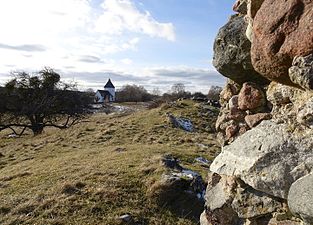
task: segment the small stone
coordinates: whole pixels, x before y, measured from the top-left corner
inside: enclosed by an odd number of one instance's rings
[[[201,214],[200,219],[200,225],[210,225],[210,224],[206,216],[206,211],[205,211]]]
[[[245,121],[248,125],[251,128],[255,127],[257,125],[262,121],[264,120],[268,120],[271,119],[271,114],[269,113],[256,113],[258,114],[248,115],[245,117]]]
[[[162,157],[161,161],[163,166],[167,168],[176,170],[181,171],[183,170],[183,167],[179,164],[179,160],[171,155],[166,155]]]
[[[205,167],[209,167],[212,161],[206,159],[202,157],[199,157],[195,158],[195,161]]]
[[[238,95],[236,95],[232,96],[232,97],[229,101],[229,109],[231,110],[235,109],[238,110]]]
[[[246,117],[246,112],[242,111],[238,109],[232,109],[231,111],[230,109],[230,114],[225,117],[229,120],[232,120],[240,122],[244,121],[245,115]]]
[[[226,137],[227,140],[231,139],[233,137],[237,134],[238,130],[238,126],[236,125],[231,125],[227,127],[225,131]]]
[[[240,109],[245,111],[246,110],[252,110],[260,107],[265,106],[266,102],[264,93],[263,92],[256,84],[250,82],[248,83],[244,83],[242,88],[240,91],[238,100],[238,104]]]
[[[247,124],[239,124],[239,132],[238,130],[239,136],[240,136],[245,133],[249,130],[249,128]]]
[[[300,217],[305,223],[306,224],[313,224],[313,197],[312,199],[313,193],[313,174],[309,174],[295,181],[291,186],[289,190],[288,199],[288,205],[290,209],[293,214]]]
[[[131,220],[132,222],[132,216],[128,214],[126,214],[119,217],[119,218],[122,222],[129,223]]]

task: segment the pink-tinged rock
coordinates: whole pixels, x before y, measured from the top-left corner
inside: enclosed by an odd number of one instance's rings
[[[264,120],[268,120],[272,117],[270,113],[256,113],[258,114],[248,115],[245,117],[245,121],[248,125],[251,128],[255,127],[257,125],[262,121]]]
[[[230,112],[227,118],[230,120],[241,121],[243,121],[245,116],[246,116],[246,112],[241,110],[238,108],[234,108],[230,109]]]
[[[235,136],[237,134],[238,130],[238,126],[236,125],[231,125],[227,127],[226,128],[225,132],[226,136],[227,141],[228,140]]]
[[[239,127],[239,132],[238,130],[239,136],[240,136],[245,133],[250,129],[248,125],[246,124],[240,124]]]
[[[252,62],[255,70],[268,79],[287,85],[297,86],[290,79],[288,75],[288,70],[292,65],[293,57],[300,56],[306,56],[313,52],[313,0],[264,0],[264,1],[260,8],[257,12],[253,22],[253,39],[251,52]]]
[[[239,109],[244,110],[252,110],[260,107],[265,106],[266,102],[265,96],[263,92],[256,84],[252,83],[248,82],[250,83],[244,83],[242,88],[239,93],[238,102]]]
[[[240,90],[240,86],[233,81],[229,79],[228,79],[226,84],[221,93],[220,94],[220,98],[222,105],[226,104],[232,97],[233,96],[238,94]]]

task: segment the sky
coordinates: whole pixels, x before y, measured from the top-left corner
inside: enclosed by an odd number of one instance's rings
[[[206,94],[211,85],[223,86],[226,80],[212,67],[213,47],[213,42],[219,28],[226,23],[232,12],[233,0],[0,0],[0,86],[11,78],[11,73],[17,71],[35,72],[47,67],[55,69],[65,82],[75,82],[80,90],[91,88],[95,90],[102,89],[109,77],[118,89],[127,84],[143,85],[149,92],[156,88],[163,92],[168,92],[174,83],[183,83],[188,91],[194,92],[201,91]]]

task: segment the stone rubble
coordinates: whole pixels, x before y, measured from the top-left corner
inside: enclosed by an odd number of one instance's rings
[[[313,103],[313,0],[308,0],[237,0],[232,8],[239,14],[232,16],[227,24],[220,29],[215,40],[213,64],[222,75],[228,78],[227,82],[220,96],[221,109],[216,124],[217,137],[222,147],[222,151],[211,164],[205,198],[205,208],[200,218],[200,225],[288,225],[313,224]]]

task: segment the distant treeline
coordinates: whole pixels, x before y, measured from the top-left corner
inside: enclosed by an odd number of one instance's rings
[[[185,98],[189,99],[189,98],[209,100],[218,101],[220,93],[222,90],[222,88],[217,86],[212,86],[209,90],[207,95],[200,92],[191,93],[191,92],[185,90],[185,86],[181,83],[177,83],[172,86],[171,91],[163,94],[162,95],[158,88],[152,91],[154,92],[150,93],[142,86],[132,85],[126,85],[116,92],[116,102],[143,102],[159,100],[168,101],[174,101],[181,98]]]

